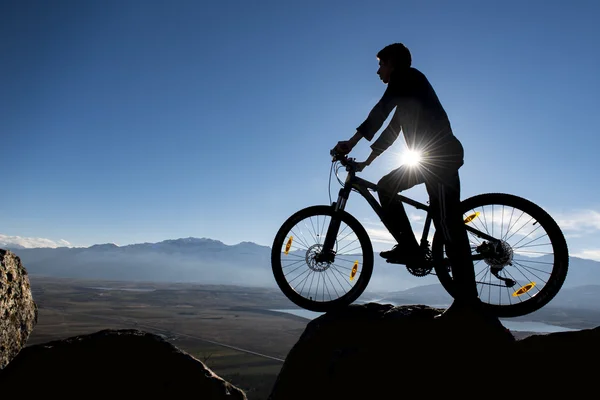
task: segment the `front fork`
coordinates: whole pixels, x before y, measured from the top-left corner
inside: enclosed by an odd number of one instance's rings
[[[334,261],[336,253],[334,249],[335,242],[341,223],[341,219],[336,217],[338,213],[344,210],[349,194],[350,190],[345,188],[340,189],[337,202],[332,202],[333,213],[320,254],[316,255],[316,261],[331,263]]]

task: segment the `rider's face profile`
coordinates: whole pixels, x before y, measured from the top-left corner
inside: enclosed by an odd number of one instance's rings
[[[392,67],[391,63],[380,60],[379,61],[379,68],[377,71],[377,73],[382,81],[386,84],[389,83],[390,77],[393,70],[393,65]]]

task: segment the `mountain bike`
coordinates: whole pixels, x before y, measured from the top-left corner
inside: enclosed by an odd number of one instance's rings
[[[372,275],[374,264],[374,254],[371,239],[362,224],[344,209],[352,190],[361,194],[383,222],[382,208],[371,192],[377,192],[377,185],[357,176],[357,163],[355,159],[332,151],[332,169],[337,166],[335,174],[341,186],[337,200],[329,205],[314,205],[297,211],[282,224],[273,241],[271,256],[272,271],[277,284],[286,297],[298,306],[311,311],[324,312],[349,305],[359,298],[366,288]],[[486,309],[498,317],[516,317],[532,313],[550,302],[560,290],[566,278],[569,260],[567,244],[560,227],[548,213],[530,200],[507,193],[483,193],[461,201],[465,225],[469,235],[479,297]],[[432,259],[418,267],[407,267],[410,273],[417,276],[436,275],[444,289],[453,297],[454,289],[452,269],[445,252],[444,236],[436,230],[431,236],[431,246],[429,241],[432,218],[428,205],[397,193],[398,200],[426,213],[420,244],[424,254],[430,254]],[[343,167],[348,172],[344,182],[339,178],[338,171]]]

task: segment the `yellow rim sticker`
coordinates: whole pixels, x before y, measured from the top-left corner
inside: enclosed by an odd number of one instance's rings
[[[525,285],[516,291],[512,294],[513,297],[517,297],[522,295],[528,292],[529,291],[536,285],[535,282],[530,282],[530,283]]]
[[[284,253],[286,255],[288,255],[290,249],[292,244],[293,238],[293,236],[290,236],[286,245],[286,247]]]
[[[465,221],[465,225],[466,224],[470,222],[476,218],[476,217],[480,215],[480,212],[476,212],[472,214],[465,218],[464,223]]]
[[[358,270],[358,266],[359,264],[358,260],[354,263],[350,276],[350,281],[352,281],[355,277]]]

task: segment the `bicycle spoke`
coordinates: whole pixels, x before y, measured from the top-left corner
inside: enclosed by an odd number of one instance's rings
[[[515,224],[509,225],[508,230],[505,236],[505,241],[508,241],[512,235],[509,238],[508,234],[512,229],[519,221],[524,214],[524,211],[521,211],[521,214],[514,223]]]
[[[533,220],[533,217],[531,217],[527,223],[523,224],[518,230],[514,232],[511,236],[507,237],[506,241],[510,240],[514,235],[518,233],[527,225],[528,225],[531,220]]]
[[[532,272],[530,272],[531,274],[532,275],[540,281],[546,283],[546,281],[541,278],[534,273]],[[528,269],[527,267],[518,263],[514,263],[517,265],[521,266],[523,268]],[[525,275],[518,267],[517,269],[525,276]],[[529,279],[527,276],[526,279]]]
[[[308,272],[308,273],[304,279],[302,279],[298,285],[303,284],[303,289],[307,278],[311,275],[311,271],[308,269],[303,272],[290,281],[289,282],[290,284],[295,280],[303,275]],[[302,288],[301,292],[303,290]]]
[[[518,245],[530,235],[536,232],[537,230],[541,228],[541,225],[538,225],[538,227],[519,240],[520,241],[516,243],[512,246],[515,248],[518,248]],[[538,240],[537,239],[537,238],[533,240],[532,241]]]
[[[509,289],[508,286],[505,286],[506,291],[509,304],[512,305],[512,302],[511,297],[512,297]],[[501,302],[500,304],[502,304]]]
[[[513,208],[511,214],[508,225],[508,227],[505,234],[502,236],[502,240],[506,241],[506,237],[508,234],[509,233],[512,220],[512,219],[514,215],[515,208]]]
[[[482,284],[479,294],[480,299],[482,296],[481,297],[483,290],[483,286]],[[484,275],[483,280],[485,280],[489,272],[487,269]]]
[[[306,230],[311,237],[313,242],[316,243],[320,242],[319,241],[315,235],[313,233],[306,223],[305,224]],[[311,220],[311,226],[312,224],[312,218]]]
[[[339,297],[339,294],[338,294],[334,284],[329,274],[327,274],[327,278],[328,278],[332,286],[332,287],[336,294],[336,298]],[[328,272],[327,270],[326,273]],[[331,299],[331,294],[330,297]]]
[[[501,238],[505,235],[503,235],[504,217],[504,205],[502,205],[502,213],[501,217],[500,232],[500,236]]]
[[[352,285],[345,279],[345,275],[340,272],[336,267],[338,266],[334,264],[332,264],[332,269],[337,272],[340,276],[344,278],[343,281],[344,282],[350,287],[352,287]]]
[[[325,236],[325,228],[327,225],[326,223],[327,219],[324,215],[323,218],[323,223],[320,232],[320,236],[323,237]]]
[[[355,258],[351,259],[341,257],[338,255],[336,255],[335,260],[337,261],[341,261],[349,264],[353,264],[357,261],[359,261],[359,265],[361,265],[363,263],[361,262]],[[356,256],[361,259],[362,259],[362,255],[354,254],[354,256]],[[342,254],[342,256],[349,256],[352,254]],[[349,267],[344,267],[347,268]]]
[[[312,279],[311,277],[311,282],[309,286],[308,291],[309,295],[311,293],[311,289],[314,281],[314,277],[316,273],[313,271],[311,271]]]
[[[290,271],[286,274],[284,275],[288,276],[287,275],[292,273],[300,268],[304,267],[304,265],[299,265],[299,266]]]
[[[547,243],[539,244],[532,245],[531,242],[532,243],[543,238],[548,238],[548,234],[547,233],[534,239],[524,244],[518,246],[519,243],[516,243],[512,246],[515,248],[534,247],[541,246],[551,246],[551,242]]]
[[[551,275],[550,274],[553,272],[544,271],[530,266],[526,266],[522,264],[515,260],[512,260],[515,262],[520,265],[524,266],[525,268],[534,270],[535,271],[547,274]]]
[[[483,216],[483,221],[484,227],[486,231],[487,234],[491,234],[487,228],[487,220],[485,211],[482,207],[482,211],[481,213]]]
[[[344,287],[343,285],[338,278],[336,274],[332,272],[331,275],[335,278],[339,285],[342,290]]]
[[[299,242],[307,249],[311,246],[307,244],[308,243],[302,241],[301,238],[303,238],[303,235],[298,235],[293,229],[289,232],[294,236],[294,240]]]
[[[541,255],[545,255],[554,254],[549,252],[529,251],[521,251],[517,254],[525,255],[523,254]]]

